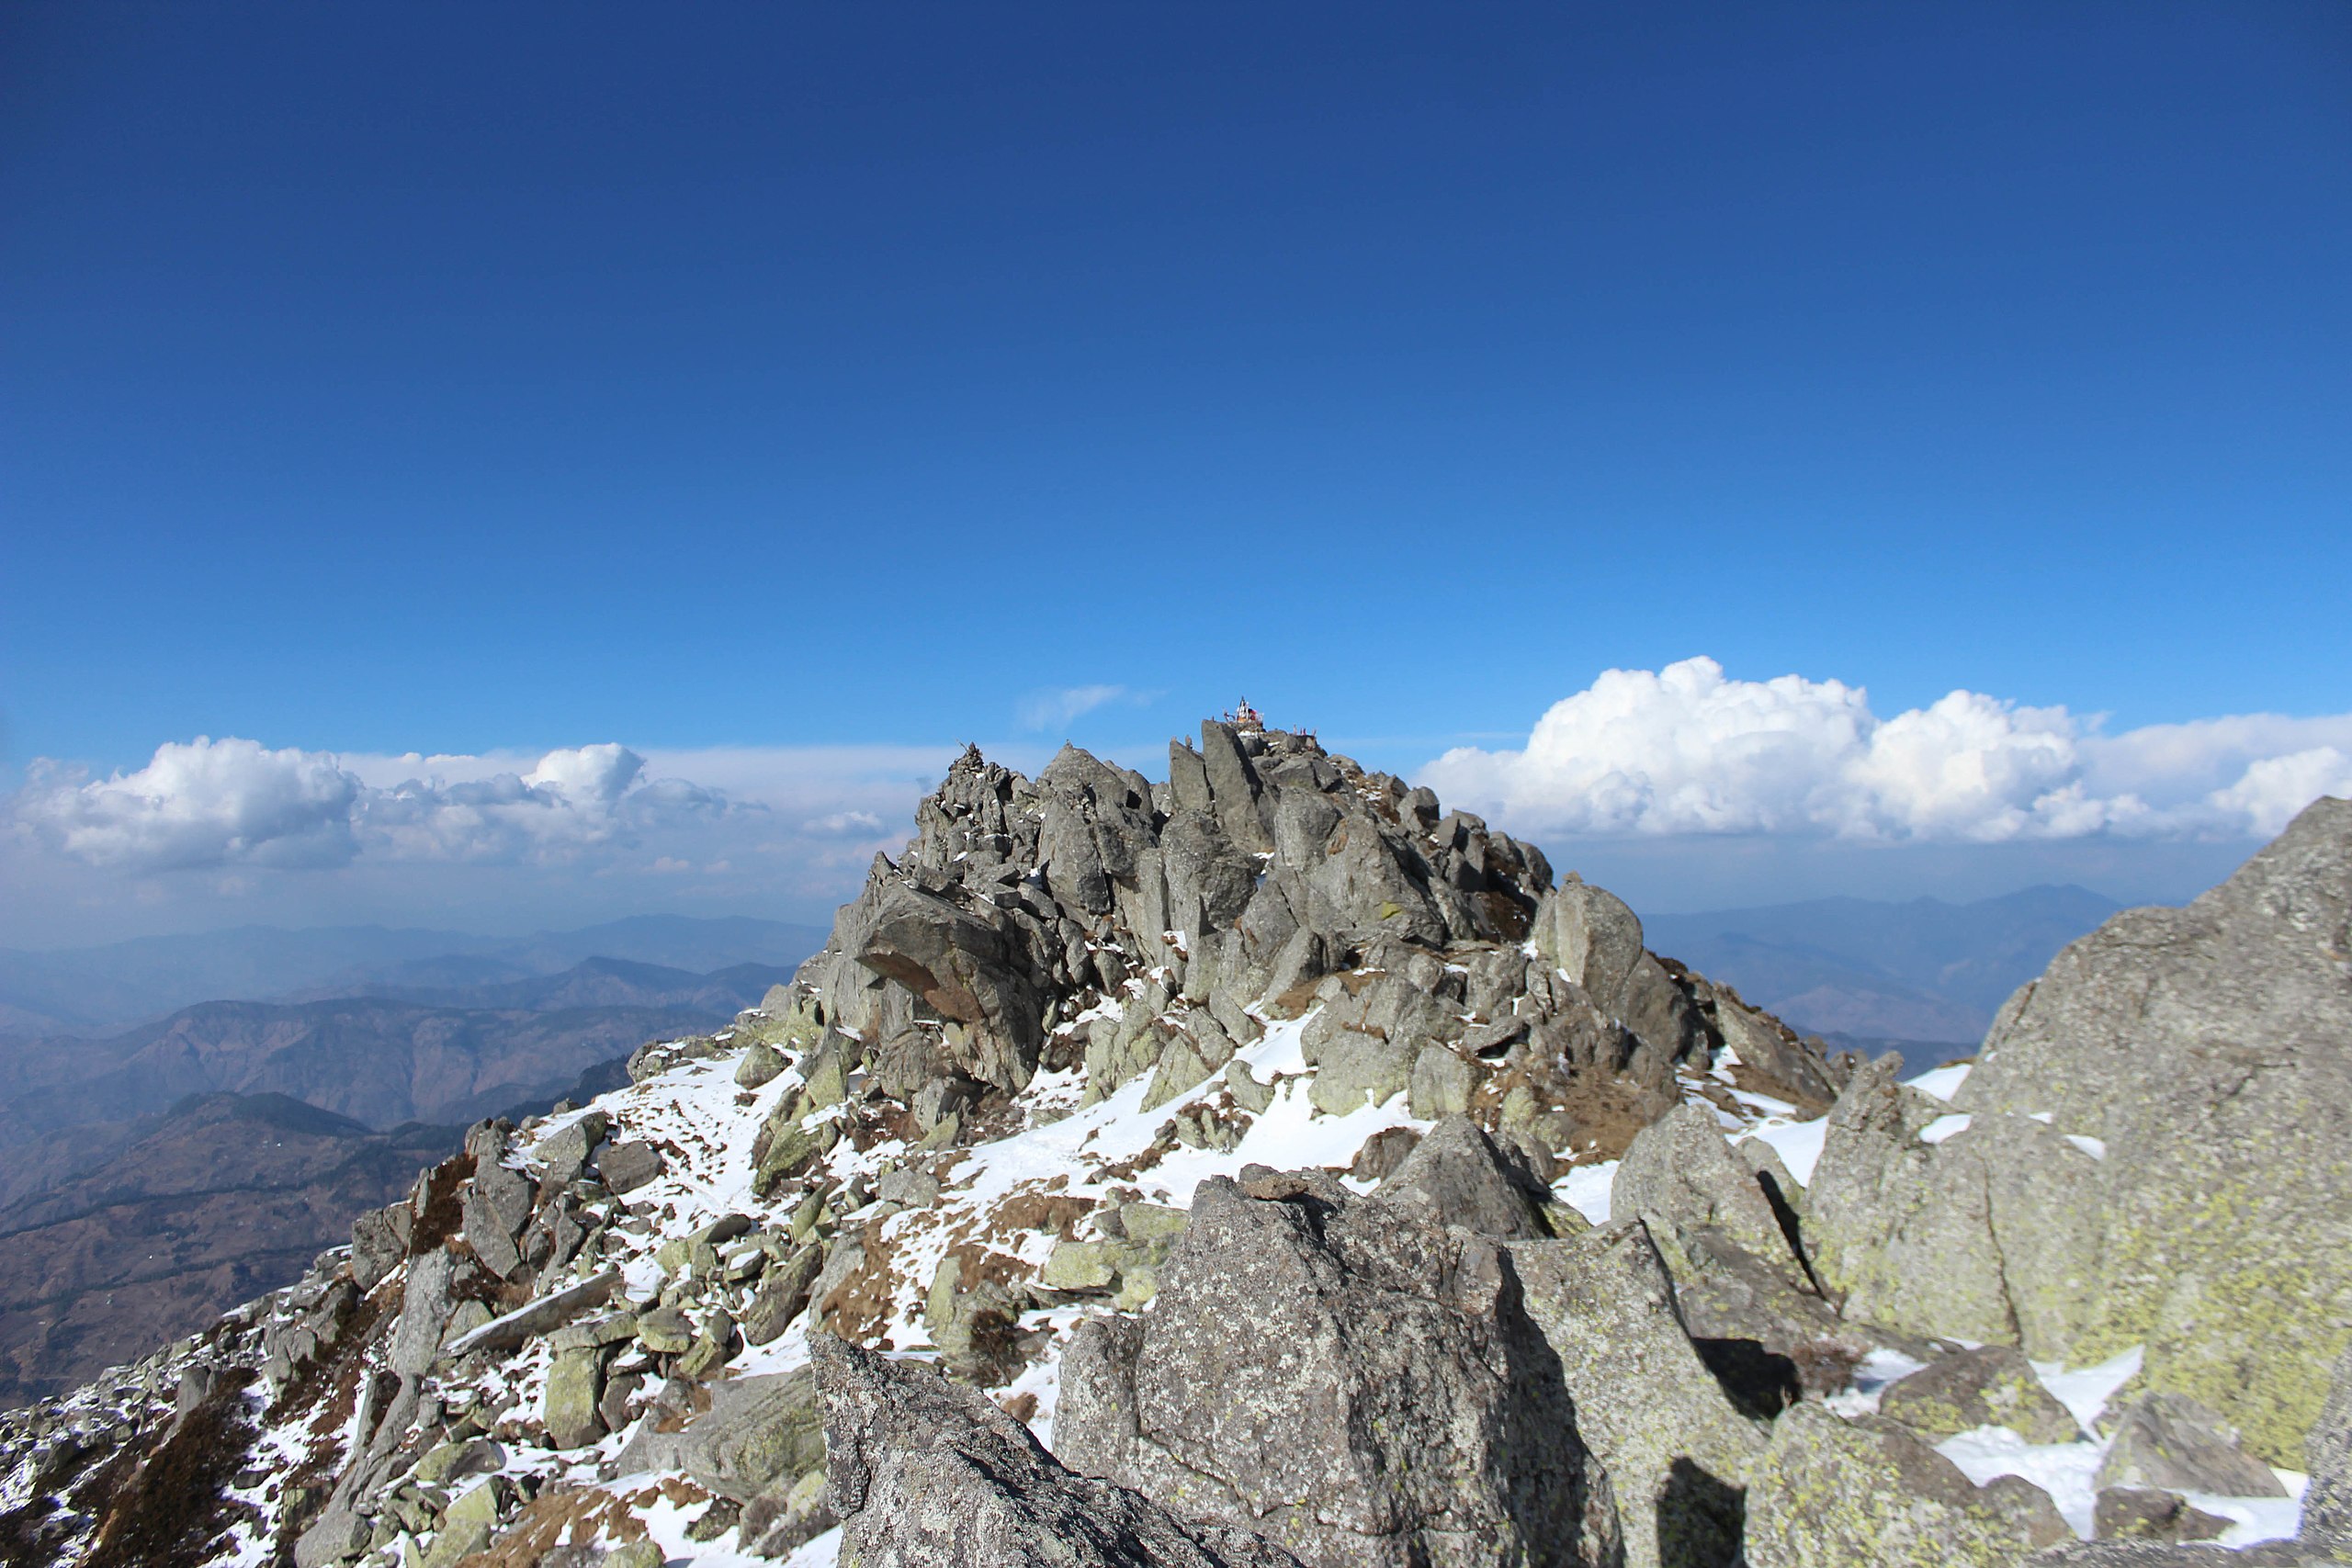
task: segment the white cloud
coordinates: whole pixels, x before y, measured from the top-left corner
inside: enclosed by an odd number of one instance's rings
[[[1742,834],[1825,837],[1864,841],[1996,842],[2095,836],[2269,836],[2318,795],[2352,793],[2352,715],[2302,720],[2270,715],[2239,716],[2104,735],[2098,719],[1957,690],[1926,707],[1878,717],[1861,687],[1792,675],[1763,682],[1730,680],[1713,660],[1694,657],[1657,671],[1612,670],[1544,713],[1521,750],[1452,750],[1420,775],[1448,801],[1479,808],[1520,829],[1605,837]]]
[[[165,743],[140,771],[98,781],[44,759],[35,762],[16,806],[17,819],[66,853],[92,864],[156,870],[220,866],[234,863],[288,867],[344,864],[358,852],[353,817],[365,787],[327,756],[289,749],[272,751],[251,740],[198,737],[191,743]]]
[[[463,775],[453,780],[435,772],[378,785],[332,754],[266,748],[253,740],[200,737],[189,743],[164,743],[144,768],[99,780],[45,761],[35,764],[13,807],[16,821],[50,847],[86,863],[142,873],[232,865],[286,868],[336,866],[359,859],[488,861],[550,860],[742,808],[715,790],[674,778],[639,782],[646,760],[626,748],[611,743],[546,752],[527,773],[475,766],[478,759],[435,758]]]
[[[1040,690],[1026,694],[1017,705],[1017,718],[1022,730],[1035,732],[1069,723],[1088,713],[1119,702],[1140,705],[1149,701],[1152,694],[1139,694],[1119,684],[1091,684]]]

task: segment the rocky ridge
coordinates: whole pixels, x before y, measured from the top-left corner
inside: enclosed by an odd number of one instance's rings
[[[2167,1376],[2158,1343],[2063,1376],[2027,1336],[2016,1279],[2091,1221],[2052,1204],[2038,1230],[2001,1186],[2009,1160],[2094,1159],[2056,1106],[1974,1138],[1966,1073],[1898,1084],[1889,1065],[1838,1060],[1645,945],[1630,909],[1478,821],[1290,733],[1211,723],[1156,784],[1069,748],[1034,782],[968,752],[919,812],[917,838],[839,914],[827,949],[729,1031],[640,1050],[626,1089],[521,1128],[488,1122],[403,1201],[368,1214],[299,1282],[101,1382],[0,1423],[0,1562],[548,1564],[746,1562],[1609,1564],[2013,1563],[2041,1551],[2166,1551],[2216,1522],[2239,1542],[2282,1532],[2253,1488],[2278,1450]],[[2280,1561],[2332,1562],[2346,1448],[2343,1394],[2311,1420],[2311,1529]],[[1917,1263],[1996,1238],[2000,1267],[1930,1299],[1910,1286]],[[2304,908],[2274,888],[2333,873],[2298,849],[2255,905]],[[2312,1381],[2342,1342],[2269,1347]],[[2093,1531],[2156,1544],[2064,1545]],[[955,1382],[891,1359],[916,1350]]]

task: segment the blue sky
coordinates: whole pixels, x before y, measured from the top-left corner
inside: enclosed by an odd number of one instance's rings
[[[895,810],[943,746],[969,738],[1039,761],[1063,735],[1141,761],[1241,693],[1377,764],[1416,773],[1455,747],[1519,755],[1544,713],[1614,670],[1713,660],[1733,695],[1779,676],[1865,687],[1877,721],[1963,691],[2071,716],[2076,739],[2257,714],[2310,722],[2117,784],[2112,757],[2040,782],[2154,804],[2065,830],[1850,813],[1604,819],[1529,763],[1455,762],[1459,792],[1519,825],[1573,827],[1662,907],[1772,884],[1928,891],[2104,870],[2126,894],[2193,891],[2269,819],[2180,817],[2254,761],[2352,751],[2352,15],[2340,6],[650,7],[401,6],[7,6],[0,32],[0,761],[19,790],[0,942],[222,920],[558,911],[684,897],[608,874],[665,847],[642,824],[533,848],[292,855],[240,838],[217,853],[93,851],[80,788],[203,735],[328,754],[385,788],[401,752],[492,758],[526,782],[542,752],[615,741],[718,797],[770,803],[768,870],[697,839],[712,912],[821,909],[862,861],[806,823]],[[1690,868],[1758,853],[1771,866],[1735,886]]]

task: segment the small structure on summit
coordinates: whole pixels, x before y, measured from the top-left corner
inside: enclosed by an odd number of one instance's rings
[[[1244,697],[1234,711],[1226,716],[1226,721],[1239,733],[1263,733],[1265,727],[1261,717]]]

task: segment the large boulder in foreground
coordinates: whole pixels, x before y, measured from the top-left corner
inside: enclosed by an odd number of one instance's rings
[[[2293,1465],[2318,1415],[2329,1367],[2352,1341],[2352,802],[2321,799],[2227,881],[2184,908],[2127,910],[2067,949],[2005,1007],[1950,1106],[1895,1083],[1888,1062],[1852,1074],[1832,1112],[1806,1199],[1805,1230],[1816,1275],[1848,1316],[1904,1333],[2020,1346],[2030,1357],[2084,1366],[2144,1347],[2139,1389],[2188,1396],[2212,1408],[2267,1463]]]
[[[2327,1388],[2327,1371],[2352,1340],[2352,802],[2323,797],[2228,880],[2184,908],[2126,910],[2064,951],[2003,1009],[1954,1104],[1962,1113],[2046,1117],[2056,1132],[2091,1140],[2098,1156],[2081,1161],[2070,1186],[2100,1229],[2079,1329],[2058,1352],[2077,1365],[2143,1344],[2145,1386],[2197,1397],[2239,1428],[2251,1450],[2273,1463],[2295,1465]]]
[[[1248,1531],[1187,1523],[1130,1490],[1068,1472],[1019,1424],[982,1393],[951,1384],[932,1366],[888,1358],[828,1336],[811,1341],[811,1354],[825,1405],[830,1496],[842,1527],[842,1560],[867,1568],[1025,1568],[1044,1562],[1061,1568],[1297,1568],[1296,1560]]]
[[[1184,1516],[1255,1528],[1316,1568],[1404,1568],[1423,1563],[1578,1568],[1611,1561],[1617,1546],[1606,1492],[1580,1438],[1557,1357],[1528,1317],[1501,1243],[1427,1218],[1419,1204],[1355,1198],[1329,1177],[1309,1173],[1203,1182],[1148,1315],[1081,1325],[1064,1363],[1055,1444],[1072,1468],[1133,1486]]]

